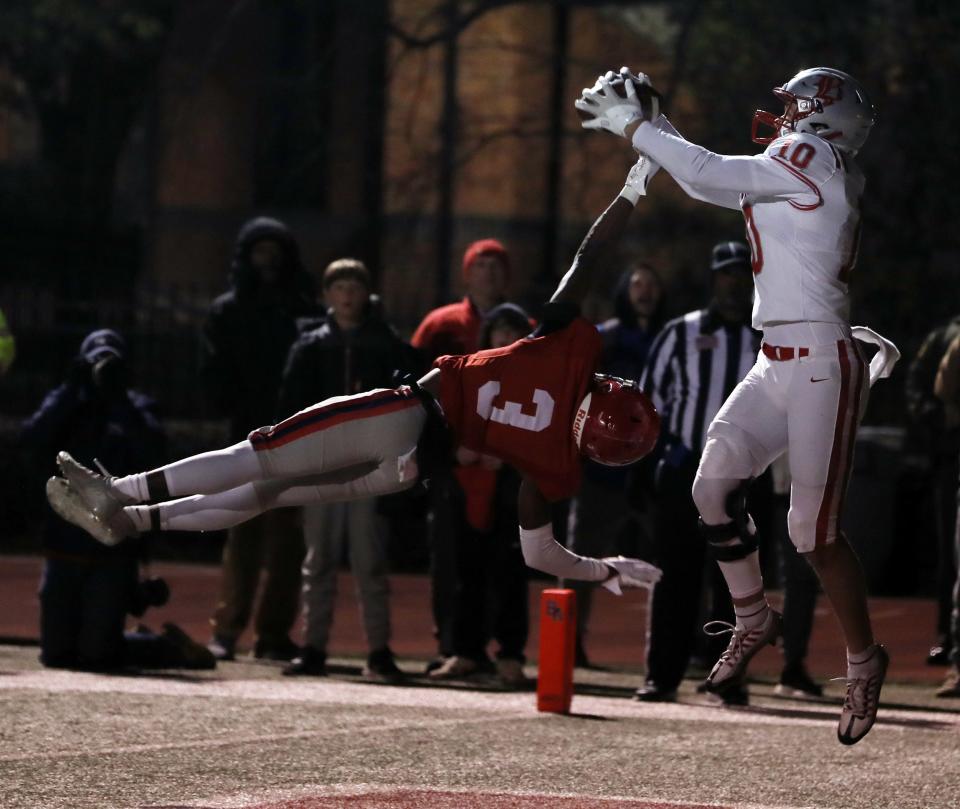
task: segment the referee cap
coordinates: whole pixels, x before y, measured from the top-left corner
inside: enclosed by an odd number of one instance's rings
[[[751,256],[749,247],[742,242],[734,241],[725,241],[717,244],[713,247],[711,259],[711,270],[714,271],[731,269],[738,265],[748,268],[751,268]]]

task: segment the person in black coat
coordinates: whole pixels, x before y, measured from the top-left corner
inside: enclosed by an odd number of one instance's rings
[[[274,219],[259,217],[244,224],[237,237],[231,268],[231,289],[214,300],[203,330],[202,375],[217,414],[230,420],[230,441],[243,440],[252,428],[273,423],[281,412],[277,399],[287,352],[298,335],[297,320],[316,313],[310,279],[302,264],[297,243],[287,226]],[[288,635],[296,618],[303,547],[295,509],[273,511],[230,530],[224,547],[220,598],[212,622],[214,635],[209,648],[220,659],[233,659],[237,640],[250,621],[262,567],[267,574],[255,620],[254,656],[269,659],[291,659],[298,651]]]
[[[604,556],[619,553],[643,556],[644,539],[649,545],[650,517],[638,508],[644,504],[643,484],[651,475],[651,459],[626,467],[605,467],[589,461],[584,466],[584,479],[578,496],[571,502],[569,548],[579,554]],[[603,353],[600,367],[603,372],[627,379],[640,380],[649,351],[664,323],[663,281],[654,267],[640,261],[621,273],[614,291],[614,316],[598,325],[603,342]],[[591,582],[568,581],[562,584],[577,593],[577,629],[575,649],[575,666],[592,667],[586,651],[585,639],[588,633],[595,587]]]
[[[283,672],[289,675],[324,675],[326,668],[327,648],[333,617],[338,572],[345,548],[349,552],[369,653],[363,673],[368,679],[397,679],[401,674],[389,646],[391,632],[389,608],[388,559],[386,536],[376,512],[376,498],[334,503],[320,503],[303,508],[306,554],[302,572],[305,631],[304,650]],[[280,399],[283,412],[293,413],[333,396],[348,395],[394,384],[395,374],[417,371],[418,357],[383,318],[375,301],[371,306],[371,279],[365,264],[345,257],[328,265],[322,279],[325,300],[329,307],[325,318],[303,334],[292,346],[283,376]]]
[[[144,667],[211,667],[216,664],[205,648],[191,641],[176,625],[167,624],[161,636],[146,630],[124,635],[127,614],[142,614],[147,606],[165,601],[164,585],[156,581],[146,584],[139,580],[140,557],[137,543],[127,540],[114,547],[104,546],[48,509],[42,530],[42,546],[45,559],[40,590],[41,612],[41,662],[48,667],[107,670],[129,665]],[[111,471],[118,474],[163,463],[165,439],[153,399],[128,387],[125,341],[117,332],[102,328],[89,334],[83,341],[66,381],[49,392],[36,412],[23,423],[20,438],[22,448],[36,457],[51,457],[60,446],[91,464],[95,458]]]

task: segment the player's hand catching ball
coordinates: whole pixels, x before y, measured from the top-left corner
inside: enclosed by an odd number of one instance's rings
[[[661,578],[662,572],[659,568],[642,560],[620,556],[604,558],[600,560],[616,573],[601,584],[604,587],[619,596],[622,588],[652,587]]]
[[[633,74],[624,66],[618,74],[610,71],[600,77],[594,86],[583,90],[575,105],[582,119],[582,127],[588,129],[603,129],[623,137],[627,126],[636,121],[651,121],[659,115],[660,95],[652,86],[646,74]]]

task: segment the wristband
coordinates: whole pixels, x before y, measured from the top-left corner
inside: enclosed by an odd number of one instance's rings
[[[619,196],[627,200],[631,205],[635,207],[639,201],[640,195],[634,188],[625,185],[621,191]]]

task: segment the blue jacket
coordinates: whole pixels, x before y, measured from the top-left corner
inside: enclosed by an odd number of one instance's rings
[[[113,474],[120,475],[147,470],[163,463],[165,451],[164,431],[157,416],[155,402],[144,394],[131,390],[122,390],[113,396],[105,397],[89,382],[68,381],[49,392],[40,406],[22,425],[20,439],[23,447],[44,460],[42,470],[46,475],[56,474],[55,457],[59,450],[67,450],[80,462],[93,468],[95,457]],[[99,558],[112,554],[136,554],[136,543],[126,541],[113,548],[106,547],[55,515],[48,507],[42,537],[44,549],[76,557]]]

